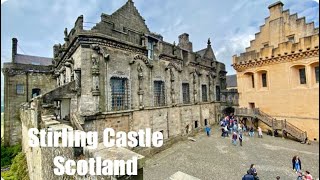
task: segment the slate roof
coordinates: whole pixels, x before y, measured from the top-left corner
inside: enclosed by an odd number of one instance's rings
[[[52,65],[52,58],[43,57],[27,55],[17,54],[15,56],[15,62],[18,63],[25,64],[42,65],[49,66],[47,65]]]
[[[204,57],[204,56],[206,52],[207,48],[205,48],[196,52],[197,53],[202,57]]]
[[[236,75],[230,75],[226,76],[227,89],[228,88],[233,87],[237,87],[237,79]]]

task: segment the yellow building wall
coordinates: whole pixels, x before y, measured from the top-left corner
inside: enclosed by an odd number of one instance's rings
[[[249,107],[249,103],[254,103],[255,107],[258,108],[272,116],[278,119],[285,119],[308,133],[308,137],[312,139],[315,138],[319,139],[319,83],[315,82],[314,66],[319,66],[318,57],[314,57],[296,61],[246,69],[246,71],[237,73],[239,100],[240,107]],[[299,74],[295,73],[294,67],[299,67],[303,65],[306,69],[306,75],[307,83],[304,85],[300,85],[299,80]],[[262,87],[261,82],[262,78],[259,72],[264,71],[267,73],[267,87]],[[252,88],[252,81],[250,75],[247,75],[253,72],[255,88]]]

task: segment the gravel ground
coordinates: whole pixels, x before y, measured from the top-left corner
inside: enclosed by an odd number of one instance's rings
[[[231,137],[222,138],[220,129],[219,131],[217,127],[213,129],[213,134],[208,138],[203,132],[195,137],[196,142],[190,141],[183,141],[178,143],[147,160],[144,170],[144,179],[149,180],[162,180],[167,178],[176,172],[180,171],[203,180],[241,180],[243,176],[249,168],[250,164],[255,164],[260,180],[274,180],[276,176],[280,176],[282,180],[296,180],[296,174],[292,169],[291,159],[294,155],[298,155],[302,162],[302,171],[309,170],[315,179],[319,179],[319,143],[312,143],[311,145],[301,144],[294,141],[265,135],[262,139],[257,137],[257,132],[254,137],[244,136],[243,146],[235,146],[231,144]]]

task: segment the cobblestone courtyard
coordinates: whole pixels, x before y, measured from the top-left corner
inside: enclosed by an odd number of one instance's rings
[[[302,163],[302,171],[309,170],[315,179],[319,179],[319,143],[314,143],[311,145],[301,144],[297,142],[280,138],[264,135],[263,139],[259,139],[255,133],[255,137],[251,138],[244,136],[243,146],[235,146],[231,144],[231,137],[225,138],[220,137],[221,131],[217,127],[213,129],[213,134],[208,138],[203,132],[195,137],[196,142],[190,141],[185,141],[177,143],[170,148],[162,152],[147,160],[144,172],[144,179],[151,180],[162,180],[167,178],[176,172],[181,171],[188,174],[203,180],[240,180],[246,172],[251,164],[256,164],[258,174],[261,180],[272,180],[279,175],[282,180],[296,180],[296,174],[292,170],[291,158],[295,155],[300,156]]]

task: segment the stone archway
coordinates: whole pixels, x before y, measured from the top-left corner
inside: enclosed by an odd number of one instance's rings
[[[224,108],[222,112],[223,112],[223,114],[227,115],[234,114],[235,110],[234,108],[229,106],[229,107]]]

